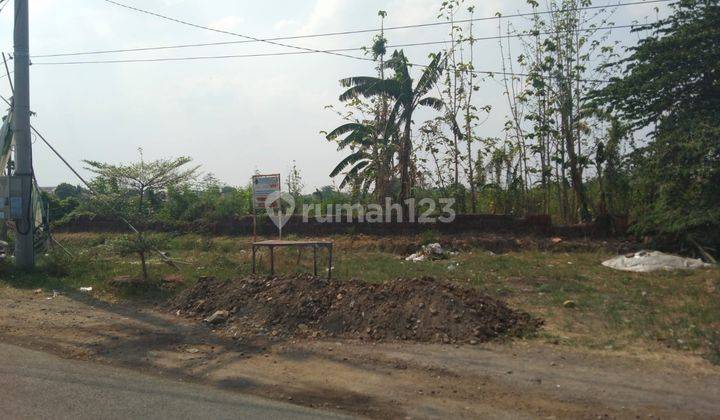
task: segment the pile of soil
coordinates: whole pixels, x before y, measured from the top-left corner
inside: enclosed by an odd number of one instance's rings
[[[246,278],[231,280],[202,278],[171,301],[172,307],[182,315],[206,318],[222,310],[222,316],[212,318],[212,322],[225,324],[237,333],[267,334],[276,337],[299,336],[325,336],[355,338],[371,340],[392,339],[450,343],[477,343],[501,337],[518,336],[534,332],[543,322],[525,313],[511,309],[503,302],[488,296],[478,290],[427,277],[418,279],[400,279],[379,284],[371,284],[356,280],[344,281],[319,279],[308,276],[285,278]]]

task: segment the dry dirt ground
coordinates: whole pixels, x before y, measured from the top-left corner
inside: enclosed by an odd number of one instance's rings
[[[88,360],[137,369],[150,374],[209,384],[226,389],[362,416],[379,418],[720,418],[720,368],[702,359],[673,352],[633,354],[582,350],[542,343],[537,340],[460,346],[435,344],[382,343],[370,344],[358,341],[324,340],[285,341],[259,337],[251,341],[223,337],[205,326],[178,317],[164,309],[101,301],[87,295],[57,295],[5,287],[0,290],[0,339],[4,342],[53,353],[68,358]]]

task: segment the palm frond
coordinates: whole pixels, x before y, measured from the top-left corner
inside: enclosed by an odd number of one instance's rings
[[[397,100],[394,104],[392,109],[388,117],[388,123],[386,128],[397,128],[399,125],[398,116],[403,108],[403,103],[401,100]]]
[[[373,145],[374,141],[372,133],[368,132],[359,131],[355,131],[343,139],[338,142],[338,148],[341,149],[351,145],[357,145],[365,147],[370,147]]]
[[[354,86],[365,85],[383,80],[379,78],[371,76],[357,76],[341,79],[340,82],[341,86],[346,87],[352,87]]]
[[[362,151],[358,151],[349,155],[340,161],[332,171],[330,174],[330,177],[334,177],[338,175],[343,170],[348,166],[356,163],[359,161],[368,157],[366,153]]]
[[[367,161],[362,161],[354,166],[346,175],[341,183],[339,187],[342,188],[349,182],[355,179],[359,172],[364,168],[371,162]]]
[[[382,79],[370,77],[356,77],[343,80],[353,81],[345,92],[340,95],[339,100],[342,101],[347,101],[359,96],[370,97],[381,95],[385,95],[391,97],[397,97],[400,91],[400,88],[397,81],[393,79]]]
[[[333,140],[349,132],[358,131],[369,131],[366,126],[360,123],[350,122],[352,123],[347,123],[340,126],[331,131],[331,132],[325,136],[329,140]]]
[[[392,68],[395,73],[398,79],[407,81],[411,80],[408,67],[408,61],[404,54],[404,50],[395,50],[390,60],[388,60],[388,67]]]
[[[434,55],[433,59],[429,65],[425,69],[415,89],[415,97],[421,97],[430,91],[437,81],[442,72],[442,66],[439,65],[442,58],[442,52],[441,52]]]
[[[439,111],[440,110],[444,107],[444,103],[441,99],[432,97],[427,97],[418,101],[418,105],[431,107],[432,108]]]

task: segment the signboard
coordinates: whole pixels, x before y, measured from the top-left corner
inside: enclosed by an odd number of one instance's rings
[[[266,208],[265,204],[266,200],[269,195],[280,191],[281,187],[280,174],[272,174],[270,175],[256,175],[252,177],[253,191],[253,209],[256,210]]]

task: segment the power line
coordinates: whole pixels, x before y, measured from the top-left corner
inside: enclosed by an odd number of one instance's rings
[[[140,63],[149,62],[191,61],[202,60],[223,59],[240,58],[263,57],[312,54],[316,52],[312,51],[294,51],[292,52],[264,53],[232,55],[200,56],[182,57],[153,58],[141,59],[96,60],[90,61],[47,62],[39,62],[33,64],[35,65],[75,65],[98,64]],[[355,51],[359,48],[349,48],[347,49],[341,49],[325,50],[322,52],[332,52]]]
[[[249,39],[250,40],[225,42],[137,48],[121,50],[110,50],[41,55],[36,57],[52,57],[122,52],[156,50],[160,49],[183,48],[199,46],[221,45],[254,42],[264,42],[300,50],[293,52],[259,53],[249,54],[178,57],[137,59],[97,60],[58,62],[36,62],[35,65],[67,65],[102,64],[189,61],[262,57],[299,55],[317,53],[322,53],[351,58],[364,61],[376,62],[376,60],[368,57],[356,56],[343,53],[353,51],[365,51],[365,47],[346,48],[322,50],[278,43],[268,39],[260,39],[244,35],[194,24],[119,3],[112,0],[103,0],[109,3],[133,10],[194,27],[221,33],[225,33]],[[499,39],[518,37],[546,35],[559,33],[557,30],[548,32],[513,34],[485,37],[473,37],[472,41]],[[561,32],[582,32],[630,28],[640,28],[648,25],[617,25],[573,30]],[[583,10],[596,8],[615,7],[639,4],[665,2],[670,0],[650,0],[643,2],[622,3],[610,6],[593,6],[582,8],[565,10]],[[431,41],[425,42],[391,45],[387,47],[396,48],[445,44],[450,41]],[[472,74],[501,75],[526,77],[530,74],[508,72],[472,70]],[[532,15],[548,12],[529,13],[481,18],[467,19],[468,22],[473,21]],[[409,25],[401,27],[391,27],[395,29],[443,24],[448,22],[437,22],[429,24]],[[354,31],[310,35],[301,37],[323,36],[356,32]],[[608,82],[607,80],[579,79],[579,81],[596,82]],[[414,66],[425,67],[424,65],[409,63]]]
[[[105,64],[136,63],[158,62],[191,61],[218,59],[243,58],[283,56],[312,54],[313,52],[299,51],[295,52],[262,53],[254,54],[214,56],[162,58],[138,59],[114,60],[80,61],[66,62],[55,62],[35,63],[35,65],[72,65]],[[486,75],[491,76],[498,75],[520,77],[538,76],[524,73],[482,70],[463,70],[469,73]],[[609,83],[611,80],[597,79],[582,79],[578,78],[572,80],[582,82]],[[423,68],[427,67],[426,65],[409,63],[409,65]],[[328,50],[335,51],[358,50],[356,49],[350,49]],[[367,58],[368,62],[374,60]]]
[[[367,47],[355,47],[353,48],[344,48],[315,51],[276,52],[270,53],[234,54],[204,56],[170,57],[135,59],[96,60],[76,61],[52,62],[34,62],[33,65],[65,65],[98,64],[134,63],[153,62],[163,62],[186,61],[243,58],[283,56],[311,54],[323,52],[331,52],[336,53],[354,51],[364,51]],[[552,35],[560,33],[556,31],[525,34],[504,35],[476,38],[472,38],[473,42],[480,40],[493,40],[502,39],[520,36],[529,36]],[[413,43],[390,45],[386,46],[389,48],[401,48],[419,46],[424,46],[446,44],[450,42],[448,39],[443,41],[432,41]],[[582,29],[561,32],[581,32],[628,28],[639,28],[646,25],[624,25],[622,26],[611,26]],[[126,51],[142,51],[158,49],[173,48],[178,46],[147,48],[124,50]],[[96,54],[101,52],[95,52],[93,53],[80,53],[49,55],[43,57],[89,54]],[[214,44],[194,44],[191,46],[204,45],[216,45]],[[371,58],[362,57],[361,58],[373,61]]]
[[[337,53],[349,51],[360,51],[364,48],[343,48],[341,49],[333,49],[318,51],[291,51],[268,53],[240,54],[234,55],[196,56],[135,59],[99,60],[55,62],[35,62],[34,65],[71,65],[94,64],[140,63],[147,62],[161,62],[184,61],[206,60],[219,59],[265,57],[300,55],[319,53]],[[436,42],[429,43],[407,44],[395,46],[395,47],[436,44]],[[359,59],[373,61],[371,58],[359,57]]]
[[[47,140],[34,126],[31,126],[32,131],[50,148],[53,152],[73,173],[79,180],[89,188],[91,192],[95,193],[90,185],[72,166]],[[4,96],[0,95],[0,99],[2,99],[7,105],[12,107],[11,102],[7,99]]]
[[[67,62],[58,62],[36,63],[34,65],[70,65],[103,64],[136,63],[158,62],[189,61],[217,59],[242,58],[284,56],[312,54],[312,52],[296,51],[298,52],[291,52],[267,53],[236,55],[214,56],[186,57],[164,58],[136,59],[116,60],[81,61]],[[525,73],[483,70],[463,70],[469,73],[475,74],[492,76],[497,75],[520,77],[538,76]],[[597,79],[582,79],[578,78],[573,81],[604,83],[610,82],[609,80]],[[427,65],[408,63],[409,65],[423,68]],[[331,50],[332,51],[344,51],[347,49]]]
[[[244,44],[252,41],[242,40],[244,41],[232,41],[183,44],[160,46],[129,48],[123,49],[95,50],[75,52],[34,55],[31,58],[47,58],[109,54],[117,53],[138,52],[177,49]],[[552,35],[560,33],[575,32],[591,32],[595,31],[634,28],[638,28],[648,25],[640,24],[634,25],[617,25],[561,31],[550,31],[535,33],[525,33],[479,37],[473,37],[471,42],[512,38],[519,38],[543,35]],[[451,41],[437,41],[399,45],[388,45],[387,48],[395,48],[411,46],[443,44]],[[351,48],[327,50],[321,50],[317,52],[328,51],[349,51],[362,50],[363,48]],[[276,39],[286,39],[284,38],[273,38]]]
[[[262,57],[311,54],[323,52],[338,52],[365,51],[368,47],[352,47],[314,51],[277,52],[271,53],[233,54],[202,56],[174,57],[164,57],[156,58],[134,59],[95,60],[77,61],[55,62],[34,62],[33,65],[58,65],[91,64],[135,63],[150,62],[185,61],[199,60]],[[548,35],[553,35],[558,33],[573,32],[584,32],[614,29],[633,28],[637,28],[648,25],[624,25],[622,26],[611,26],[565,31],[554,31],[534,33],[492,36],[486,37],[472,38],[472,42],[483,40],[493,40],[517,37]],[[451,42],[450,40],[444,40],[442,41],[431,41],[403,44],[387,45],[387,48],[399,48],[447,44]],[[215,44],[189,44],[184,46],[152,47],[135,49],[123,50],[127,52],[132,51],[143,51],[181,47],[205,45],[217,45]],[[89,52],[87,53],[80,53],[60,54],[40,56],[34,57],[57,57],[71,55],[98,54],[106,52]],[[375,61],[367,57],[366,59]]]
[[[203,56],[169,57],[134,59],[95,60],[50,62],[34,62],[33,65],[81,65],[104,64],[139,63],[188,61],[251,58],[303,55],[318,53],[338,53],[354,51],[366,51],[367,47],[355,47],[324,50],[301,51],[242,54],[234,54]],[[613,29],[632,28],[640,28],[651,25],[625,25],[600,27],[563,31],[550,31],[544,32],[496,36],[477,38],[473,37],[472,42],[489,39],[502,39],[520,36],[529,36],[552,35],[559,33],[596,31]],[[388,45],[387,48],[398,48],[446,44],[450,42],[448,39],[443,41],[432,41],[404,44]],[[531,75],[524,73],[493,71],[471,70],[469,72],[474,74],[499,75],[527,77]],[[606,83],[610,80],[592,79],[577,79],[578,81]],[[377,61],[368,57],[356,57],[366,61]],[[411,66],[426,67],[425,65],[409,63]]]
[[[310,52],[323,53],[358,60],[367,61],[369,58],[355,56],[338,52],[325,51],[311,48],[302,47],[254,37],[230,31],[223,30],[197,24],[164,15],[117,2],[113,0],[102,0],[108,3],[124,8],[172,22],[195,28],[228,35],[239,37],[255,42],[263,42],[268,44]]]
[[[14,95],[14,88],[12,79],[9,77],[11,73],[8,66],[6,57],[4,52],[3,51],[2,56],[3,62],[5,70],[5,76],[8,77],[8,81],[10,89],[13,95]]]
[[[510,14],[505,15],[501,14],[484,17],[459,20],[452,22],[447,21],[405,25],[366,29],[352,30],[302,35],[267,38],[260,41],[273,41],[303,39],[332,36],[336,36],[379,32],[382,30],[387,31],[427,27],[448,25],[452,23],[457,24],[481,21],[505,19],[563,12],[623,7],[643,4],[664,3],[676,0],[647,0],[622,3],[563,9],[555,11],[540,11]],[[103,0],[119,6],[146,13],[145,11],[134,7],[122,4],[109,0]],[[247,40],[241,42],[261,42],[254,40]],[[151,12],[146,12],[155,15],[157,15]]]
[[[339,32],[291,37],[284,37],[277,39],[263,39],[238,33],[197,24],[183,20],[118,2],[114,0],[102,0],[108,3],[130,10],[194,28],[201,29],[218,33],[240,37],[246,39],[246,42],[263,42],[273,45],[305,51],[309,51],[317,53],[323,53],[357,60],[368,61],[377,61],[375,60],[351,55],[340,52],[329,50],[322,50],[304,47],[278,42],[277,40],[295,39],[324,36],[345,35],[355,33],[377,32],[380,29]],[[469,19],[456,21],[455,23],[461,23],[475,21],[503,19],[527,16],[536,16],[540,14],[545,14],[575,11],[627,6],[643,4],[660,3],[668,2],[674,0],[648,0],[599,6],[590,6],[578,8],[571,8],[552,11],[540,11],[507,15],[499,14],[495,16]],[[450,24],[450,22],[434,22],[432,23],[400,26],[385,28],[385,30],[413,28],[442,25]]]

